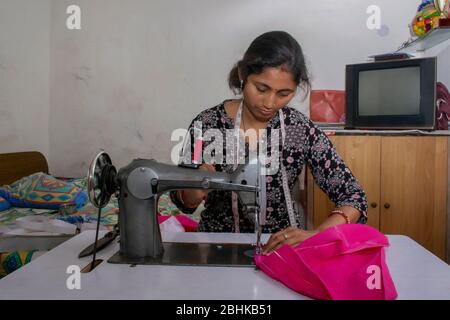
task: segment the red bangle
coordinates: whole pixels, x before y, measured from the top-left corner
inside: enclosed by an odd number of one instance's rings
[[[339,210],[334,210],[330,213],[329,217],[335,214],[339,214],[340,215],[345,219],[346,223],[346,224],[350,224],[350,220],[349,218],[343,211]]]

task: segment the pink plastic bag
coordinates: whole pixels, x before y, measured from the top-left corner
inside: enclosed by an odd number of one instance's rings
[[[172,217],[174,217],[184,229],[185,232],[196,232],[198,226],[198,222],[188,217],[182,215],[170,216],[163,216],[159,214],[158,215],[158,223],[160,224],[164,223],[168,219]]]
[[[311,90],[310,101],[310,118],[313,122],[336,123],[345,123],[345,91],[339,90]]]
[[[397,298],[397,293],[385,261],[385,247],[389,245],[388,238],[377,230],[369,226],[358,224],[344,224],[329,228],[305,241],[294,248],[288,245],[283,246],[268,256],[255,256],[256,265],[269,276],[281,282],[290,288],[304,295],[317,299],[329,299],[348,300],[352,299],[375,300],[389,300]]]
[[[197,232],[198,222],[186,216],[181,215],[177,215],[176,218],[181,224],[184,228],[186,232]]]

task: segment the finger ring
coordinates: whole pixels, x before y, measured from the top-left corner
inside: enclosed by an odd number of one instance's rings
[[[283,236],[285,240],[288,240],[288,237],[286,233],[283,233]]]

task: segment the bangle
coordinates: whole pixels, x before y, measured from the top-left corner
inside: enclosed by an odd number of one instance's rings
[[[346,224],[350,224],[350,220],[349,218],[343,211],[339,210],[334,210],[330,213],[329,217],[335,214],[339,214],[340,215],[345,219],[346,223]]]

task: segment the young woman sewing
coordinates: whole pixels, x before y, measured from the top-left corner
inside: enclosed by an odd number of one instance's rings
[[[229,75],[229,85],[232,90],[241,92],[243,98],[226,100],[216,106],[203,111],[191,122],[190,128],[194,128],[195,122],[201,122],[202,130],[219,129],[225,137],[227,130],[255,130],[258,134],[245,140],[245,155],[249,154],[256,143],[255,139],[265,139],[268,153],[275,152],[279,155],[279,171],[266,175],[267,215],[264,231],[272,234],[262,253],[268,254],[285,244],[294,246],[324,229],[341,223],[366,223],[367,201],[363,189],[336,151],[326,135],[299,111],[287,106],[298,90],[309,90],[310,84],[302,49],[296,40],[286,32],[275,31],[262,34],[253,41],[241,60],[234,66]],[[204,199],[206,207],[201,214],[198,231],[209,232],[254,232],[254,226],[251,219],[246,216],[233,193],[227,191],[179,190],[171,193],[172,200],[183,212],[192,213]],[[310,168],[316,182],[335,204],[336,208],[323,223],[314,230],[305,230],[305,217],[294,208],[291,195],[294,184],[305,164]],[[203,163],[199,170],[232,172],[236,167],[236,163]],[[279,143],[270,145],[275,131],[279,133]],[[230,150],[224,147],[223,159]],[[203,151],[208,145],[207,141],[203,146]]]

